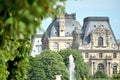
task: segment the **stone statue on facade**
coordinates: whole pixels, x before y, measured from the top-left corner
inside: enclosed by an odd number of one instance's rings
[[[72,33],[73,38],[72,45],[72,49],[74,49],[78,50],[79,49],[80,39],[80,32],[78,28],[79,27],[75,27],[75,28]]]

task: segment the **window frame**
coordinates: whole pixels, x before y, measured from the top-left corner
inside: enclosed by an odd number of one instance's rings
[[[117,58],[117,53],[115,51],[113,54],[113,58]]]
[[[99,58],[103,58],[103,53],[99,53]]]
[[[54,48],[54,50],[58,51],[59,49],[59,45],[56,41],[53,46]]]
[[[85,58],[89,58],[89,55],[87,51],[85,54]]]
[[[103,47],[103,37],[100,36],[98,39],[98,45],[99,47]]]
[[[99,63],[97,67],[97,70],[104,71],[105,68],[104,65],[105,64]]]

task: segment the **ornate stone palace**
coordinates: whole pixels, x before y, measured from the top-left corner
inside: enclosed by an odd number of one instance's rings
[[[72,43],[74,36],[72,36],[72,33],[75,28],[77,29],[77,32],[79,36],[79,39],[76,41],[79,41],[79,45],[78,48],[79,50],[82,54],[85,62],[87,62],[90,70],[90,73],[93,74],[98,70],[100,70],[104,71],[107,75],[112,76],[112,74],[119,72],[120,68],[120,41],[117,41],[112,30],[110,25],[109,18],[107,17],[86,17],[84,20],[83,26],[82,27],[76,19],[76,15],[74,14],[65,14],[65,16],[56,17],[49,26],[46,31],[43,35],[42,40],[42,49],[50,49],[56,51],[63,49],[70,48],[72,45]]]

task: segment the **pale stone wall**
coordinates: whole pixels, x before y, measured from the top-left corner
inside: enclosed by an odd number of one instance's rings
[[[99,52],[91,52],[89,53],[89,57],[88,58],[85,58],[85,52],[82,53],[85,63],[86,62],[87,62],[89,67],[90,67],[90,71],[92,75],[93,74],[97,71],[98,64],[102,63],[104,65],[104,69],[105,73],[109,75],[110,76],[112,76],[113,72],[113,70],[111,66],[113,66],[111,65],[115,63],[118,64],[117,68],[117,72],[119,72],[120,64],[120,53],[117,53],[117,58],[113,58],[113,53],[111,52],[106,52],[104,53],[103,51],[103,57],[101,58],[99,58]],[[110,56],[111,57],[107,59],[106,56]],[[89,58],[92,56],[94,56],[94,58]]]
[[[58,43],[58,47],[60,47],[58,49],[60,50],[68,48],[67,44],[68,45],[67,43],[69,43],[70,46],[72,43],[72,39],[74,38],[70,37],[58,37],[60,38],[56,37],[52,37],[49,41],[49,49],[52,50],[56,51],[54,47],[54,44],[57,43]]]
[[[112,76],[113,72],[113,67],[111,66],[115,64],[113,63],[117,64],[117,72],[119,72],[120,66],[120,51],[118,46],[113,44],[112,45],[111,39],[110,41],[112,35],[111,34],[110,32],[102,27],[100,27],[97,29],[92,31],[91,36],[90,34],[91,39],[91,43],[90,41],[89,45],[86,46],[86,45],[81,46],[85,48],[80,50],[81,52],[82,50],[82,54],[85,62],[87,62],[89,67],[90,67],[90,73],[94,74],[97,70],[99,64],[102,63],[104,66],[104,71],[107,75]],[[103,38],[103,46],[100,46],[99,48],[98,42],[98,38],[101,37]],[[86,59],[85,56],[86,51],[89,55],[88,59],[87,57]],[[114,58],[113,55],[115,53],[117,54],[117,58]],[[102,58],[99,57],[99,54],[102,53]]]

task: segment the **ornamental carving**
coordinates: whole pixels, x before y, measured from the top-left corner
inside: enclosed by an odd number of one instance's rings
[[[104,35],[104,34],[108,35],[109,34],[110,36],[110,31],[104,28],[103,25],[100,25],[99,27],[92,31],[93,34]]]

